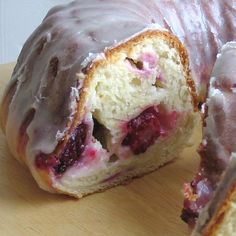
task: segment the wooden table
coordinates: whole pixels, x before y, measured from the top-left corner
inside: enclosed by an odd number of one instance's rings
[[[44,235],[68,235],[72,236],[77,235],[106,235],[113,236],[120,235],[124,236],[128,235],[142,236],[140,235],[175,236],[184,236],[190,234],[190,230],[185,223],[181,222],[180,215],[182,206],[183,196],[181,191],[183,183],[191,180],[197,168],[199,159],[195,151],[200,139],[200,125],[194,136],[195,146],[184,151],[178,159],[155,172],[133,181],[130,184],[113,188],[102,193],[94,194],[79,200],[64,196],[51,194],[39,189],[28,170],[22,166],[13,158],[9,152],[4,136],[0,130],[0,235],[3,236],[15,235],[13,236]],[[0,65],[0,95],[1,95],[13,69],[13,64]]]

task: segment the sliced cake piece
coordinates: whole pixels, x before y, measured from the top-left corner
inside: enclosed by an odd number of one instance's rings
[[[179,152],[187,145],[195,124],[196,97],[194,84],[190,77],[188,57],[185,48],[176,37],[152,23],[152,19],[145,16],[145,22],[139,11],[132,11],[140,8],[139,2],[128,2],[129,7],[109,2],[91,1],[77,1],[63,7],[58,7],[51,10],[43,22],[26,43],[19,58],[2,103],[2,123],[10,149],[15,157],[28,166],[39,186],[47,191],[63,193],[79,197],[114,186],[134,177],[140,176],[154,170],[178,156]],[[150,10],[143,5],[142,9]]]

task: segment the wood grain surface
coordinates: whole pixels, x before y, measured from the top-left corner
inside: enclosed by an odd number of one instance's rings
[[[185,223],[181,222],[180,215],[182,206],[183,196],[181,191],[183,183],[191,180],[197,168],[199,159],[195,151],[200,139],[200,125],[195,133],[194,138],[195,146],[187,149],[176,160],[155,172],[133,181],[126,185],[113,188],[104,192],[91,195],[80,200],[76,200],[70,197],[51,194],[39,189],[28,170],[17,162],[11,155],[8,148],[2,131],[0,131],[0,235],[3,236],[54,235],[72,236],[77,235],[107,235],[111,236],[122,235],[127,236],[132,235],[139,236],[143,235],[172,236],[181,236],[190,235],[190,230]],[[1,95],[9,78],[13,68],[13,64],[0,65],[0,95]]]

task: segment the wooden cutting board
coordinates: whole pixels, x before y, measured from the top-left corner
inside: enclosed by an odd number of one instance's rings
[[[175,236],[181,236],[190,235],[190,230],[185,223],[181,221],[180,217],[183,199],[183,195],[181,191],[183,183],[190,181],[193,177],[198,165],[199,158],[195,151],[200,139],[200,125],[194,136],[195,146],[184,151],[178,159],[155,172],[133,181],[127,185],[115,187],[102,193],[93,194],[80,200],[65,196],[51,194],[39,189],[28,170],[19,164],[11,155],[8,148],[2,131],[0,131],[0,236],[5,236],[57,235],[69,236],[80,235],[106,235],[113,236],[120,235],[124,236],[128,235],[142,236],[140,235]],[[13,69],[14,64],[0,65],[0,97]]]

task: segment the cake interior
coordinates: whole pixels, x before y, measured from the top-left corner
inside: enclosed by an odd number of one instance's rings
[[[54,168],[54,173],[58,168],[60,175],[55,176],[53,187],[77,196],[81,196],[110,187],[124,181],[144,174],[154,170],[176,157],[183,148],[189,144],[189,140],[192,133],[195,121],[191,94],[186,79],[187,73],[182,61],[179,50],[173,42],[168,40],[163,36],[150,35],[138,40],[130,40],[127,47],[121,47],[115,50],[97,65],[95,70],[90,73],[89,86],[85,87],[87,96],[84,109],[87,111],[83,121],[72,136],[80,145],[83,141],[83,146],[68,145],[80,153],[79,159],[71,162],[71,165]],[[81,74],[78,74],[78,81],[80,78]],[[70,163],[64,159],[64,163]],[[84,135],[86,130],[86,138]]]

